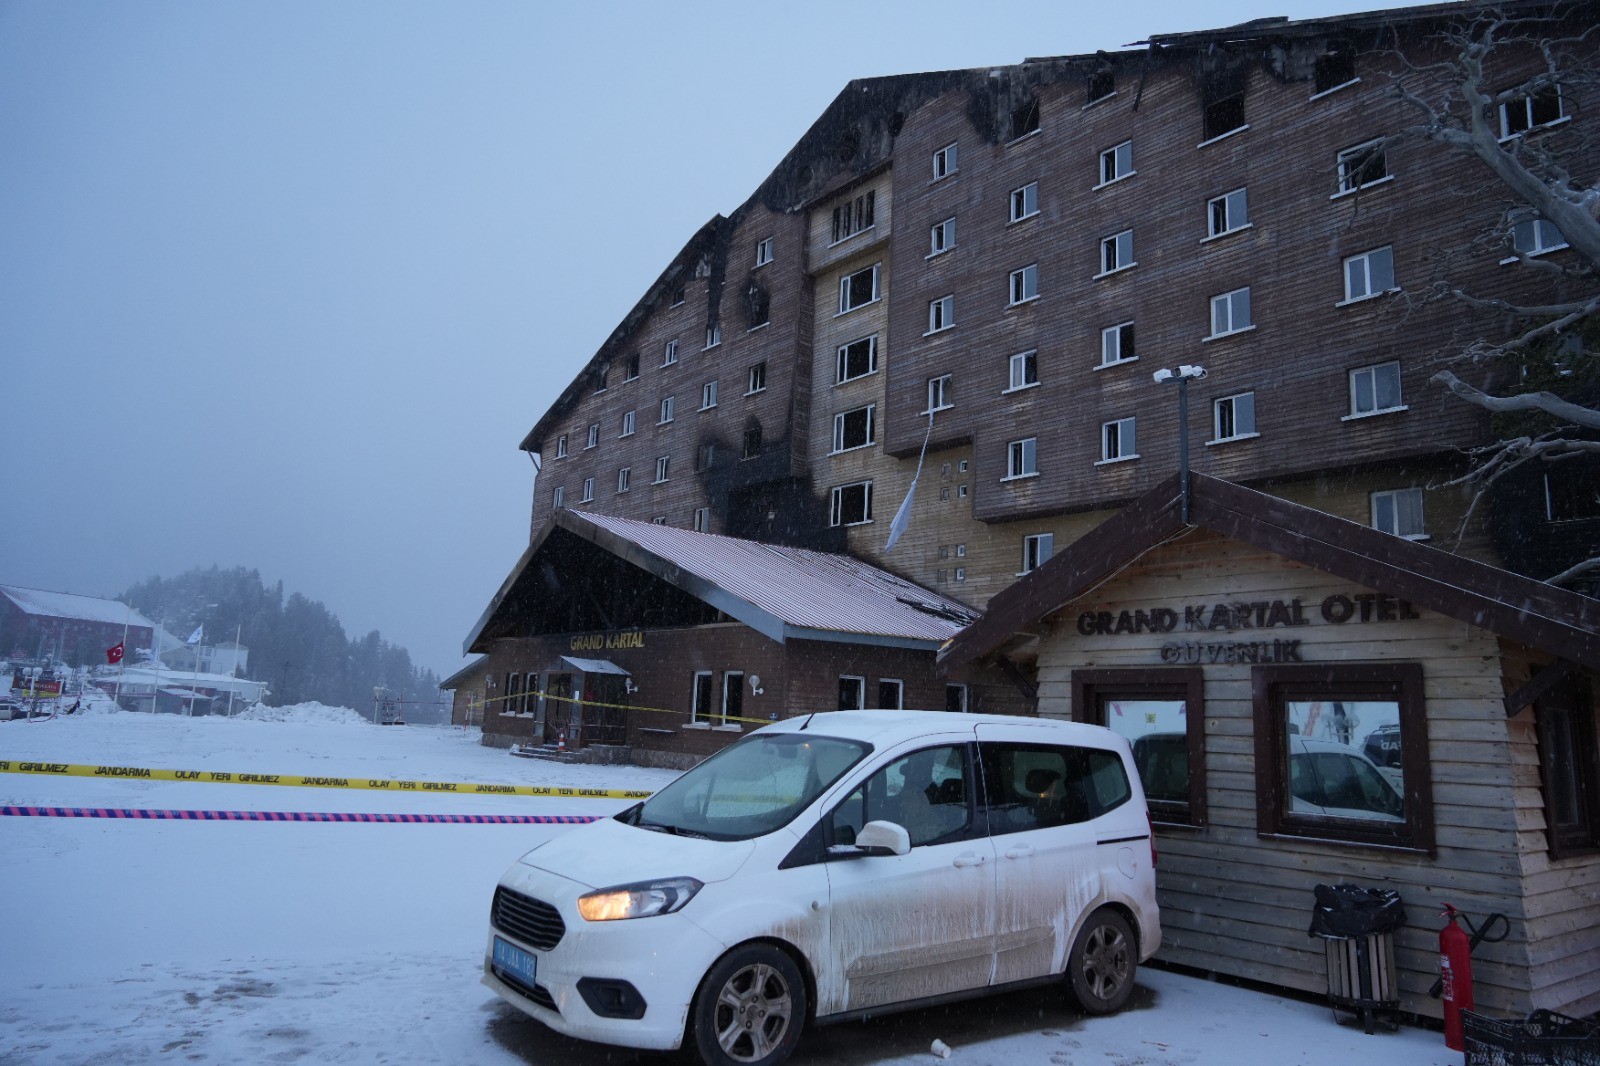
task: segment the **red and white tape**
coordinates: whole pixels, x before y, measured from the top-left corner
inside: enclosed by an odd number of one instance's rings
[[[159,820],[287,822],[427,824],[532,824],[577,825],[598,821],[598,816],[431,814],[372,813],[366,812],[305,812],[148,809],[17,806],[0,806],[0,816]]]

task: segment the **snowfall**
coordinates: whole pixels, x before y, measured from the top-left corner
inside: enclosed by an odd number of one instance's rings
[[[498,877],[519,855],[572,825],[129,820],[1,816],[0,1063],[274,1062],[539,1064],[660,1063],[667,1057],[564,1039],[504,1003],[479,984],[489,902]],[[958,1066],[1240,1063],[1387,1066],[1461,1063],[1436,1031],[1414,1028],[1370,1035],[1337,1022],[1326,1006],[1145,966],[1129,1008],[1115,1017],[1084,1018],[1052,987],[811,1030],[791,1061],[797,1064],[939,1063],[931,1048],[941,1040]],[[105,701],[48,720],[0,722],[0,759],[258,774],[653,790],[672,778],[670,771],[632,767],[572,765],[522,758],[482,745],[479,730],[445,726],[378,727],[351,710],[312,705],[251,709],[230,718],[126,713]],[[170,810],[467,814],[609,815],[629,801],[292,787],[0,772],[0,806]]]

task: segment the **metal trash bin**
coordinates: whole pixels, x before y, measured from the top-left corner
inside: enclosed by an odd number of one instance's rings
[[[1395,962],[1393,932],[1405,924],[1405,911],[1397,891],[1369,889],[1350,884],[1332,886],[1321,884],[1315,886],[1316,901],[1309,934],[1325,940],[1329,1000],[1336,1013],[1343,1010],[1360,1017],[1365,1032],[1371,1034],[1379,1023],[1392,1031],[1398,1024],[1379,1012],[1396,1012],[1400,1004]]]

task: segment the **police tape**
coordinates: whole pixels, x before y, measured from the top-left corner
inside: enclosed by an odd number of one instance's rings
[[[424,814],[210,810],[188,810],[11,806],[0,806],[0,816],[27,817],[91,818],[173,821],[216,821],[430,824],[513,824],[574,825],[585,824],[598,820],[599,816]]]
[[[402,792],[438,792],[460,794],[488,794],[564,798],[643,799],[652,795],[651,791],[497,784],[419,781],[303,775],[259,774],[59,763],[0,760],[0,772],[57,776],[120,778],[160,781],[222,783],[327,788],[366,789]]]

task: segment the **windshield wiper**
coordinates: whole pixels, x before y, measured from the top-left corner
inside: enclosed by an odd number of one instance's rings
[[[649,822],[638,820],[633,823],[638,827],[653,831],[665,833],[672,835],[679,835],[683,832],[677,827],[669,824]]]

